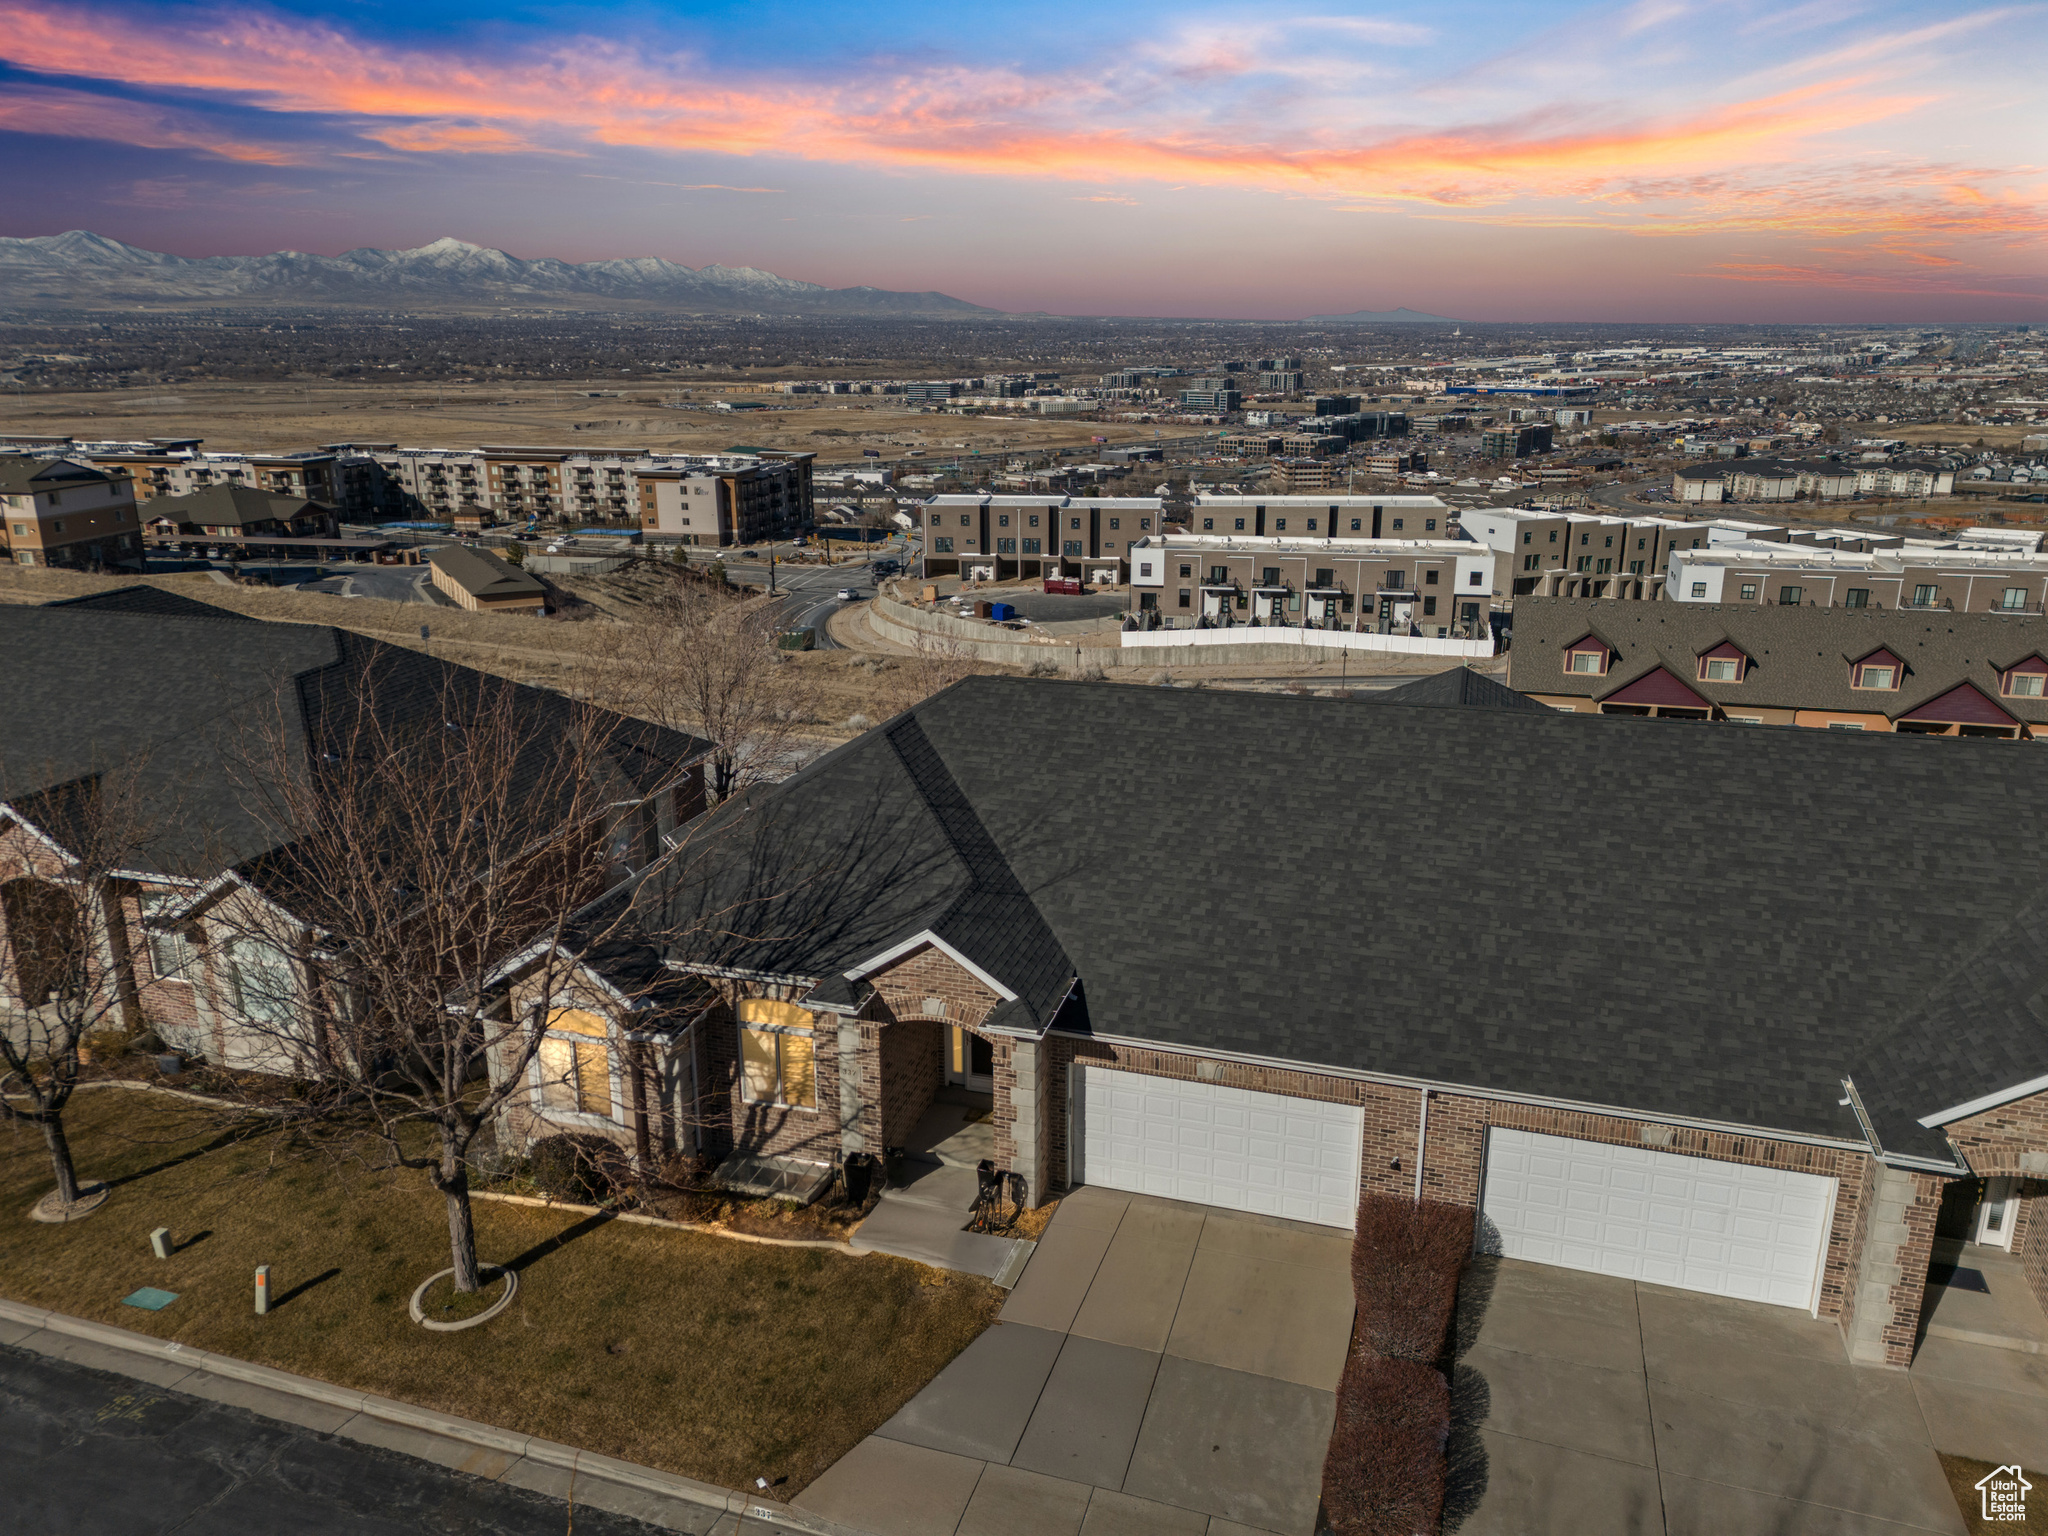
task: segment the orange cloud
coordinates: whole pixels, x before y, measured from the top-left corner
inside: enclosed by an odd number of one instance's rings
[[[233,161],[284,166],[304,162],[305,154],[282,146],[248,142],[223,133],[201,115],[180,112],[154,104],[111,98],[77,90],[20,82],[0,82],[0,129],[21,133],[116,141],[144,148],[196,150]]]

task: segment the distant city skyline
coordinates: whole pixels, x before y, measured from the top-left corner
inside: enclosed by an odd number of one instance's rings
[[[937,291],[1007,311],[1270,319],[1402,306],[1470,321],[2037,321],[2048,317],[2048,121],[2037,105],[2048,34],[2039,5],[1957,8],[1907,0],[1655,0],[1532,8],[1485,0],[1277,10],[1150,4],[947,12],[793,1],[605,6],[315,0],[199,5],[0,0],[0,235],[88,230],[184,256],[421,246],[444,234],[530,259],[641,257],[758,268],[825,285]]]

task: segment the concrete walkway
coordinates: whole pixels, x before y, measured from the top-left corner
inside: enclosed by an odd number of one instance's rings
[[[1910,1372],[1851,1366],[1837,1326],[1800,1312],[1516,1261],[1480,1259],[1473,1263],[1460,1305],[1461,1358],[1453,1386],[1452,1492],[1444,1528],[1464,1536],[1767,1532],[1777,1536],[1890,1536],[1966,1529],[1935,1453],[1943,1450],[1995,1462],[2048,1463],[2048,1357],[1941,1338],[1927,1338]]]
[[[1002,1285],[1010,1284],[1031,1254],[1032,1243],[1018,1239],[965,1232],[978,1190],[978,1175],[971,1169],[933,1163],[910,1166],[907,1182],[886,1188],[877,1206],[853,1233],[848,1246],[855,1253],[879,1252],[940,1268],[976,1274]]]
[[[1353,1320],[1347,1233],[1084,1187],[1064,1199],[1010,1297],[1001,1318],[899,1413],[796,1498],[797,1506],[832,1521],[894,1536],[1124,1536],[1235,1536],[1251,1530],[1307,1536],[1313,1531],[1337,1382]]]

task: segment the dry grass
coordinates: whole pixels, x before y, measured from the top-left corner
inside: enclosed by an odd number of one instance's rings
[[[1996,1469],[1993,1463],[1948,1453],[1940,1453],[1939,1458],[1945,1477],[1963,1518],[1964,1529],[1971,1536],[1992,1536],[2015,1529],[2012,1524],[1990,1522],[1983,1519],[1981,1496],[1975,1484]]]
[[[114,1180],[114,1197],[91,1218],[66,1227],[31,1223],[25,1213],[52,1182],[39,1134],[0,1126],[0,1291],[10,1297],[737,1488],[766,1476],[780,1498],[791,1496],[885,1420],[995,1318],[1001,1295],[985,1282],[887,1258],[763,1246],[487,1201],[475,1205],[482,1258],[519,1268],[521,1289],[509,1311],[473,1331],[429,1336],[405,1315],[411,1289],[449,1262],[442,1206],[417,1174],[351,1171],[294,1152],[275,1130],[224,1142],[207,1111],[111,1087],[80,1094],[68,1118],[83,1177]],[[178,1292],[178,1300],[157,1314],[121,1306],[118,1298],[146,1284]],[[252,1315],[253,1267],[272,1264],[273,1313]],[[146,1234],[167,1225],[180,1247],[167,1262],[152,1258]]]

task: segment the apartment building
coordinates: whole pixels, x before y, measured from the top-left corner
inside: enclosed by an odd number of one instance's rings
[[[1954,471],[1931,461],[1917,460],[1857,463],[1835,459],[1790,461],[1768,458],[1737,458],[1724,463],[1703,462],[1679,467],[1673,474],[1672,496],[1683,502],[1838,500],[1864,495],[1923,498],[1953,493]]]
[[[1423,538],[1449,535],[1454,514],[1451,508],[1434,495],[1346,494],[1268,494],[1204,493],[1195,497],[1188,531],[1268,537],[1307,535],[1333,539]]]
[[[372,516],[383,500],[377,482],[382,478],[378,464],[367,450],[333,447],[273,454],[205,450],[200,438],[166,438],[131,444],[96,443],[80,445],[78,457],[112,473],[126,473],[134,478],[137,501],[186,496],[217,487],[233,486],[332,505],[348,517]]]
[[[1684,604],[1936,610],[1958,613],[2040,614],[2048,597],[2048,555],[2032,549],[1902,542],[1892,547],[1845,548],[1773,543],[1757,540],[1672,552],[1663,595]]]
[[[1164,533],[1141,541],[1131,553],[1131,612],[1148,626],[1214,628],[1241,624],[1472,639],[1490,634],[1498,556],[1485,546],[1452,539],[1322,539],[1237,535]]]
[[[720,547],[790,537],[813,522],[813,454],[661,456],[640,459],[630,466],[642,535],[651,541]]]
[[[2048,736],[2048,626],[2037,608],[2030,613],[1918,613],[1908,610],[1648,604],[1537,598],[1518,603],[1508,683],[1517,690],[1560,710],[1845,730],[2020,740]]]
[[[79,569],[140,562],[142,545],[132,477],[75,460],[12,455],[0,459],[0,549],[13,564]]]
[[[924,535],[923,573],[992,581],[1056,576],[1078,578],[1093,584],[1116,584],[1127,579],[1131,544],[1162,530],[1164,502],[1158,497],[1075,497],[966,493],[934,496],[921,507]]]
[[[1501,556],[1512,596],[1557,595],[1647,600],[1662,596],[1665,570],[1674,551],[1707,547],[1714,525],[1648,516],[1489,508],[1468,509],[1460,520],[1463,536],[1487,545]]]

